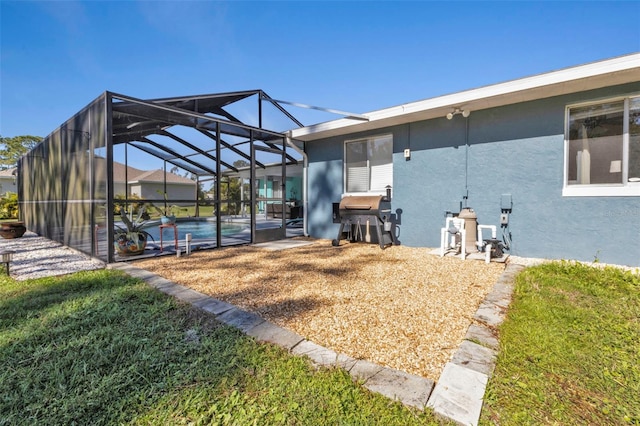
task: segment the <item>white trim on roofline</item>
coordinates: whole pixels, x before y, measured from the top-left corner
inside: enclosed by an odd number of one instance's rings
[[[370,130],[421,120],[443,117],[455,107],[473,111],[501,106],[604,87],[640,81],[640,52],[628,55],[555,71],[424,100],[409,103],[364,114],[370,120],[365,122],[348,119],[340,119],[291,130],[289,136],[296,140],[310,141],[329,137]]]

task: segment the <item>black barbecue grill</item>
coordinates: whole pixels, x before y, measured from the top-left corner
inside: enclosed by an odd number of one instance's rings
[[[332,241],[333,246],[338,246],[346,231],[346,239],[352,241],[362,241],[371,242],[371,227],[375,228],[375,232],[377,237],[377,241],[382,249],[389,245],[397,243],[394,233],[392,232],[390,190],[388,190],[386,196],[381,195],[367,196],[345,196],[339,204],[339,213],[340,227],[337,238]]]

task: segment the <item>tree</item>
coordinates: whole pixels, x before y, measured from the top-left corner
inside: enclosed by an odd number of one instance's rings
[[[0,137],[0,170],[8,169],[16,166],[20,157],[28,152],[44,139],[38,136],[25,135],[23,136],[17,136],[8,138]]]

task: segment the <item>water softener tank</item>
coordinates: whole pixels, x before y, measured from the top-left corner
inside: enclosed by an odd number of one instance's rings
[[[464,207],[459,214],[457,218],[464,219],[465,223],[466,239],[465,243],[466,245],[466,253],[472,253],[477,252],[476,242],[477,228],[477,216],[472,208]]]

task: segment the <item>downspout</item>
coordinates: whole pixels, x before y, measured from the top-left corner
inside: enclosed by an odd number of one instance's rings
[[[303,234],[306,238],[309,236],[307,228],[308,202],[308,193],[307,189],[308,185],[307,183],[308,179],[308,157],[306,153],[297,146],[291,141],[290,132],[285,136],[285,140],[288,146],[292,148],[303,157]]]

